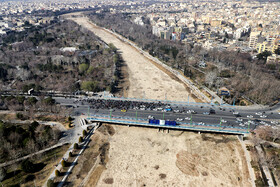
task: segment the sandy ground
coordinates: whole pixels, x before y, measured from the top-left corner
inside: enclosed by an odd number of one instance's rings
[[[78,17],[74,18],[70,18],[79,24],[95,33],[98,36],[107,43],[113,43],[118,49],[121,53],[124,60],[128,67],[129,81],[130,84],[127,95],[128,97],[139,98],[159,99],[164,100],[166,97],[168,100],[187,101],[188,97],[189,94],[184,85],[174,80],[165,73],[152,64],[152,63],[139,52],[129,45],[121,41],[111,34],[99,27],[94,26],[86,17]],[[190,98],[190,102],[194,102],[194,99]]]
[[[247,166],[245,161],[244,154],[238,141],[235,136],[228,136],[205,134],[201,135],[189,132],[170,131],[170,133],[160,132],[156,129],[149,129],[133,127],[114,126],[116,133],[110,138],[109,160],[106,166],[107,169],[103,172],[97,185],[101,187],[112,186],[176,186],[186,186],[190,187],[205,186],[250,186]]]

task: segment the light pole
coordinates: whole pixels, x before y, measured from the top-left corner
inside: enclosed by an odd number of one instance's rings
[[[222,129],[222,118],[220,118],[220,129]]]
[[[137,119],[137,109],[136,111],[136,121]]]

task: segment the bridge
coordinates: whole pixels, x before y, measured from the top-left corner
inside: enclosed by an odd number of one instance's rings
[[[84,116],[86,119],[92,122],[100,122],[113,124],[120,125],[133,126],[142,127],[155,128],[173,130],[180,130],[201,132],[216,133],[229,134],[240,135],[244,135],[248,134],[250,129],[245,127],[238,127],[230,126],[219,124],[207,124],[191,122],[189,123],[179,122],[178,121],[176,126],[166,125],[150,124],[147,119],[143,118],[139,118],[125,117],[118,116],[102,115],[95,114],[86,117]]]

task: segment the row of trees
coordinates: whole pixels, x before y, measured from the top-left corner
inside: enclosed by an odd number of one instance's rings
[[[150,54],[157,57],[173,68],[176,68],[183,71],[185,75],[190,77],[201,84],[208,86],[215,91],[219,88],[225,86],[231,91],[232,97],[228,100],[230,104],[234,100],[241,101],[243,96],[247,97],[259,103],[265,104],[269,104],[278,100],[280,91],[280,65],[274,64],[266,64],[265,59],[265,53],[264,56],[259,55],[259,59],[252,59],[250,54],[238,52],[239,51],[219,51],[216,49],[207,50],[200,46],[194,43],[183,44],[179,42],[175,42],[161,39],[152,34],[152,28],[148,20],[144,18],[145,25],[143,26],[138,25],[131,21],[132,15],[128,14],[121,14],[113,15],[109,13],[101,13],[99,14],[93,13],[89,15],[93,21],[99,25],[113,30],[137,43],[142,49],[149,51]],[[201,61],[209,62],[215,66],[207,69],[205,74],[204,74],[192,68]]]

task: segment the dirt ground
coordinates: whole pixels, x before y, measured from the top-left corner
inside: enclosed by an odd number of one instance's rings
[[[248,171],[243,152],[236,137],[232,136],[228,136],[205,134],[200,134],[188,132],[171,131],[168,133],[164,132],[160,132],[156,129],[151,129],[132,127],[118,126],[114,126],[115,130],[115,134],[110,139],[109,160],[106,166],[107,169],[102,173],[97,185],[103,187],[112,186],[187,186],[191,187],[204,186],[250,186]],[[87,186],[93,186],[89,182]]]
[[[189,93],[183,84],[173,79],[168,75],[164,72],[159,69],[154,65],[145,57],[131,46],[121,41],[111,34],[99,27],[94,26],[86,17],[78,17],[74,18],[68,18],[73,20],[84,27],[92,31],[104,41],[107,43],[113,43],[117,47],[121,54],[124,60],[127,65],[129,77],[129,87],[127,91],[127,97],[140,98],[159,99],[163,100],[165,99],[169,100],[187,101]],[[190,95],[190,102],[196,102]]]

